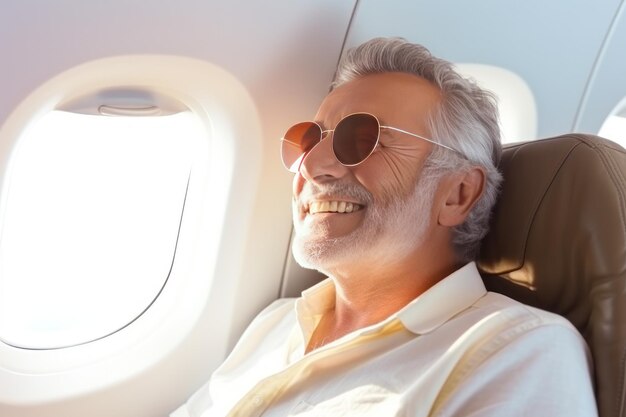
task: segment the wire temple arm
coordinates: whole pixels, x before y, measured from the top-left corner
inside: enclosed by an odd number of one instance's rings
[[[381,124],[380,128],[383,128],[392,130],[412,136],[421,139],[438,146],[445,148],[454,152],[458,154],[464,158],[466,158],[464,154],[461,152],[453,148],[422,136],[413,133],[397,128],[390,126],[382,126]]]

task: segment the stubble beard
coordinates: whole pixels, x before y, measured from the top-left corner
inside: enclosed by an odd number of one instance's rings
[[[366,214],[362,223],[358,228],[346,235],[334,238],[325,237],[323,233],[305,234],[295,221],[295,236],[292,249],[296,261],[304,268],[316,269],[330,276],[333,269],[355,263],[374,262],[378,264],[405,256],[423,243],[431,215],[432,202],[438,181],[431,177],[422,176],[412,191],[408,195],[385,202],[375,201],[370,193],[361,187],[353,185],[342,185],[332,186],[328,193],[357,196],[367,203]]]

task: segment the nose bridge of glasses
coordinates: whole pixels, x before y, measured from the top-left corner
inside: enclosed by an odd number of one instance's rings
[[[348,166],[339,161],[335,152],[333,142],[334,136],[329,138],[329,140],[322,140],[335,133],[335,129],[322,130],[322,137],[317,144],[302,156],[302,161],[299,169],[307,172],[302,175],[307,175],[312,178],[331,177],[338,177],[344,175]]]
[[[322,147],[326,146],[324,141],[328,136],[334,132],[334,129],[324,130],[323,131],[320,127],[320,134],[319,139],[315,145],[305,152],[304,153],[304,158],[308,157],[312,152],[319,152]],[[332,139],[331,141],[330,147],[332,153]]]

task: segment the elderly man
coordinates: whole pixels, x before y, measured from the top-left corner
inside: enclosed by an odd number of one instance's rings
[[[313,122],[298,123],[288,130],[282,140],[283,163],[295,176],[293,183],[294,255],[301,265],[323,271],[329,278],[303,293],[298,300],[278,300],[255,319],[228,358],[211,379],[175,416],[528,416],[593,416],[597,414],[590,378],[589,359],[584,340],[565,319],[486,291],[473,261],[480,241],[486,232],[489,214],[496,198],[500,177],[496,167],[501,152],[496,108],[492,96],[458,75],[449,63],[434,57],[424,48],[399,39],[375,39],[350,51],[342,61],[332,90],[323,101]]]

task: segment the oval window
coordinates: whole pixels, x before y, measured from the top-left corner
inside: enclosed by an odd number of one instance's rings
[[[175,258],[179,226],[183,215],[194,144],[205,134],[192,112],[186,111],[155,117],[113,117],[55,110],[47,114],[27,129],[17,142],[9,163],[3,186],[3,199],[0,213],[0,339],[11,346],[32,349],[54,349],[82,344],[105,337],[129,325],[154,302],[167,280]]]
[[[600,136],[611,140],[625,147],[626,147],[626,98],[624,98],[616,107],[609,117],[605,120],[598,134]]]

